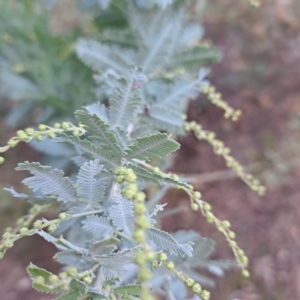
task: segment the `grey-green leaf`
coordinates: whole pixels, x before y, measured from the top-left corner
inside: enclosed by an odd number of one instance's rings
[[[123,231],[130,236],[133,231],[134,227],[134,221],[133,206],[132,202],[120,196],[117,196],[114,200],[114,204],[108,208],[109,216],[110,216],[112,220],[112,222],[116,229],[119,230]]]
[[[183,244],[179,244],[171,235],[164,231],[155,228],[151,228],[147,230],[146,234],[148,239],[154,242],[160,249],[161,250],[167,251],[169,254],[174,255],[181,255],[182,257],[187,256],[191,257],[193,249],[190,243]]]
[[[122,157],[122,148],[121,148],[114,132],[110,130],[110,126],[103,121],[95,114],[90,114],[87,109],[83,109],[75,111],[75,115],[78,121],[82,123],[89,134],[95,135],[95,139],[101,143],[102,148],[112,153],[118,157]]]
[[[121,160],[120,158],[114,156],[101,148],[101,146],[96,146],[89,141],[84,139],[82,141],[79,137],[75,136],[69,136],[65,134],[60,134],[60,138],[61,137],[63,141],[68,142],[76,146],[81,150],[91,155],[95,158],[99,158],[101,163],[101,164],[105,165],[108,169],[113,169],[119,165]]]
[[[166,156],[179,149],[180,144],[173,140],[169,138],[168,134],[160,133],[156,133],[138,139],[134,141],[134,143],[130,145],[126,151],[127,153],[125,157],[128,159],[134,159],[148,160],[152,158],[156,159],[160,159]]]
[[[135,116],[140,105],[142,100],[140,94],[140,90],[134,86],[134,80],[132,77],[128,82],[124,77],[119,80],[119,86],[116,87],[114,91],[110,97],[110,106],[109,108],[110,120],[113,126],[117,127],[118,126],[125,129]]]
[[[26,162],[24,163],[20,163],[16,169],[17,171],[25,170],[29,172],[35,176],[24,179],[23,182],[25,184],[34,191],[38,191],[39,190],[46,195],[53,194],[58,196],[57,201],[67,202],[76,200],[76,191],[72,183],[69,178],[63,177],[64,172],[56,169],[52,170],[52,168],[48,166],[42,166],[38,163],[32,163]]]
[[[139,296],[141,294],[142,290],[142,286],[140,285],[127,285],[119,287],[118,287],[113,290],[114,294],[124,296],[131,295],[135,296]]]
[[[85,162],[81,167],[78,174],[77,186],[78,184],[77,194],[79,201],[81,201],[90,204],[102,202],[104,199],[104,195],[106,188],[106,178],[98,179],[97,178],[103,168],[103,166],[99,164],[99,160],[95,160],[93,161]]]
[[[77,43],[76,50],[78,56],[85,64],[91,68],[96,71],[103,70],[103,67],[109,67],[123,74],[127,71],[126,65],[120,60],[120,55],[116,55],[116,54],[112,52],[110,48],[99,43],[95,41],[90,41],[82,39]]]
[[[60,263],[66,265],[75,267],[80,270],[86,270],[94,266],[97,262],[89,256],[73,252],[74,251],[63,251],[58,253],[53,257]]]
[[[79,291],[71,291],[54,299],[55,300],[78,300],[82,299],[82,293]]]
[[[83,222],[82,220],[83,228],[83,229],[94,234],[98,234],[104,237],[106,237],[113,233],[114,229],[107,218],[96,216],[98,215],[91,215],[93,216],[88,216]]]

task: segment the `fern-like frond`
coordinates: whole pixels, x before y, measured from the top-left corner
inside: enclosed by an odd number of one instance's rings
[[[90,115],[94,115],[94,114],[98,116],[104,123],[109,123],[108,114],[107,108],[106,107],[103,103],[98,102],[85,106],[85,108],[88,112]]]
[[[61,289],[62,288],[49,285],[41,284],[36,281],[36,278],[41,277],[43,278],[46,283],[48,279],[52,274],[44,269],[38,267],[31,263],[30,264],[27,269],[27,271],[32,280],[32,284],[33,288],[40,292],[45,293],[50,293],[59,294],[57,293],[61,292]]]
[[[100,273],[104,275],[107,281],[108,280],[115,279],[121,277],[123,274],[123,269],[121,265],[117,265],[111,264],[113,265],[105,265],[101,266],[100,271]]]
[[[159,95],[157,101],[158,105],[164,107],[182,105],[183,101],[187,98],[190,99],[194,99],[198,96],[201,91],[203,87],[203,83],[202,78],[201,79],[193,80],[194,81],[188,80],[180,79],[173,82],[172,85],[169,85],[165,92]]]
[[[78,175],[77,185],[78,187],[77,192],[78,200],[87,203],[91,205],[94,203],[101,202],[104,200],[104,195],[106,188],[106,178],[98,179],[97,178],[103,168],[103,166],[99,164],[99,160],[93,160],[95,161],[85,162],[80,169]]]
[[[115,133],[118,140],[122,149],[128,148],[127,147],[130,142],[128,137],[126,131],[118,127],[117,126],[114,130],[114,134]]]
[[[110,299],[108,293],[109,292],[100,292],[92,291],[94,292],[89,292],[89,294],[87,295],[89,295],[91,300],[108,300]],[[99,272],[102,273],[102,271]]]
[[[188,256],[191,257],[192,255],[193,248],[192,247],[189,243],[183,244],[179,244],[171,235],[164,231],[154,228],[152,228],[147,230],[146,234],[148,239],[154,242],[160,250],[163,250],[168,252],[169,254],[174,255]]]
[[[100,241],[94,242],[89,246],[89,252],[96,255],[103,255],[111,253],[117,250],[118,248],[118,246],[117,246],[120,242],[120,240],[113,237],[109,237],[111,238],[107,238]]]
[[[194,254],[193,258],[190,259],[193,260],[193,263],[197,262],[195,261],[203,260],[209,257],[212,253],[214,249],[215,245],[214,241],[210,239],[201,237],[200,237],[195,240],[194,253],[193,251]]]
[[[28,195],[23,193],[21,194],[17,192],[12,188],[4,188],[4,190],[9,192],[13,197],[21,199],[25,199],[30,203],[36,205],[40,205],[53,204],[58,201],[56,197],[49,197],[45,196],[45,197],[40,196],[36,196]]]
[[[87,285],[82,281],[78,279],[74,279],[76,278],[72,279],[72,280],[69,285],[71,290],[73,290],[78,291],[84,295],[86,294],[87,290]]]
[[[220,52],[215,48],[200,47],[196,47],[194,48],[185,50],[184,52],[181,52],[176,55],[170,60],[170,65],[174,64],[174,65],[183,67],[188,68],[198,69],[201,66],[208,64],[214,63],[220,61],[221,57]]]
[[[131,263],[133,258],[140,249],[140,247],[135,247],[135,248],[123,250],[116,253],[109,254],[100,256],[95,256],[95,259],[102,265],[107,266],[105,265],[110,265],[123,266],[129,263]]]
[[[149,48],[149,52],[146,54],[144,59],[142,63],[142,67],[145,72],[148,72],[150,68],[152,68],[154,58],[157,61],[159,58],[162,59],[168,54],[168,49],[171,42],[170,37],[171,36],[174,29],[174,25],[171,21],[171,23],[165,23],[165,26],[160,28],[160,32],[156,34],[156,39],[152,41],[155,42]]]
[[[110,126],[104,122],[95,114],[91,114],[85,109],[75,111],[75,115],[78,121],[82,123],[89,134],[95,134],[95,139],[101,143],[102,148],[114,154],[115,156],[120,157],[122,156],[122,150],[117,139],[115,133],[110,130]]]
[[[184,132],[182,128],[183,122],[182,118],[180,114],[170,109],[171,108],[165,108],[169,105],[162,106],[158,105],[153,105],[150,109],[149,115],[142,115],[141,118],[142,121],[149,126],[149,125],[157,130],[166,131],[170,133],[182,135]]]
[[[110,97],[110,106],[109,108],[110,120],[113,126],[117,127],[118,126],[124,129],[132,120],[136,115],[136,114],[141,102],[140,90],[134,86],[134,79],[130,78],[128,82],[125,78],[122,78],[118,80],[120,85],[116,87],[114,91]]]
[[[147,160],[153,158],[160,159],[179,149],[180,144],[173,140],[169,138],[167,134],[161,133],[156,133],[140,138],[134,141],[132,145],[130,145],[126,151],[127,153],[126,158],[131,159],[135,158],[136,159]]]
[[[31,263],[30,264],[27,268],[27,272],[31,278],[35,278],[39,276],[41,276],[45,279],[49,279],[47,278],[52,274],[44,269],[40,268],[35,265]]]
[[[139,296],[141,294],[142,290],[142,286],[140,285],[124,285],[126,286],[121,286],[114,289],[113,292],[114,294],[122,296],[126,296],[130,295],[135,296]]]
[[[84,139],[83,140],[76,136],[69,136],[65,134],[60,134],[61,139],[66,142],[70,143],[76,146],[81,150],[91,155],[95,158],[99,158],[100,159],[100,163],[102,164],[109,169],[112,169],[116,167],[120,164],[120,158],[118,158],[109,153],[100,146],[97,147],[89,141]]]
[[[100,235],[104,237],[106,237],[113,233],[114,231],[114,229],[107,218],[96,216],[98,215],[94,215],[87,217],[83,222],[82,220],[83,228],[83,229],[94,234]]]
[[[58,252],[54,257],[58,262],[64,265],[72,266],[82,271],[83,270],[87,270],[91,268],[96,264],[97,264],[97,261],[90,257],[91,256],[84,255],[70,251],[61,251],[63,252]]]
[[[55,300],[78,300],[82,299],[82,293],[79,291],[71,291],[54,299]]]
[[[87,66],[91,68],[95,71],[103,70],[103,68],[111,68],[117,71],[122,74],[126,73],[127,69],[127,65],[121,60],[122,55],[120,55],[121,49],[119,49],[118,54],[110,48],[95,41],[91,41],[80,39],[76,46],[76,52],[78,56]]]
[[[108,211],[111,218],[113,224],[117,230],[123,231],[130,236],[134,229],[134,221],[133,206],[132,202],[120,196],[116,196],[114,200],[114,204],[113,205],[109,207]]]
[[[34,191],[40,190],[45,195],[53,194],[58,196],[57,201],[61,201],[65,202],[74,201],[76,198],[76,191],[72,183],[69,178],[65,177],[63,171],[55,170],[57,169],[52,170],[52,168],[48,166],[43,166],[38,163],[32,163],[26,162],[24,163],[20,163],[16,169],[16,170],[20,171],[25,170],[30,172],[30,173],[35,176],[24,179],[22,182]]]

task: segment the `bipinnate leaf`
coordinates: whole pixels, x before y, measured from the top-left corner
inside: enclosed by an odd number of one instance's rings
[[[73,279],[70,283],[70,287],[71,289],[79,292],[83,294],[85,294],[87,291],[87,286],[84,282],[80,281],[77,279]]]
[[[53,204],[57,202],[57,197],[53,196],[47,197],[46,195],[45,197],[39,196],[28,195],[23,193],[21,194],[17,192],[12,188],[4,188],[4,190],[9,192],[13,197],[26,200],[30,203],[36,205],[42,205]]]
[[[85,152],[90,155],[94,158],[99,158],[100,162],[107,168],[109,169],[113,169],[119,165],[121,160],[121,158],[115,156],[109,152],[103,149],[102,148],[101,146],[97,146],[85,139],[80,139],[79,137],[75,136],[69,136],[65,134],[60,134],[61,139],[64,141],[72,144],[79,148],[81,151]]]
[[[54,257],[58,262],[64,265],[72,266],[80,270],[85,270],[89,269],[98,263],[93,258],[88,255],[86,255],[78,253],[71,251],[61,251],[63,252],[58,252]]]
[[[95,256],[95,258],[101,265],[108,266],[114,266],[112,265],[119,266],[123,266],[127,264],[132,262],[133,258],[140,249],[140,246],[139,246],[132,248],[123,250],[116,253],[113,253],[99,256]]]
[[[116,136],[113,131],[110,130],[110,126],[103,121],[95,114],[90,114],[87,109],[83,108],[82,110],[77,110],[75,113],[77,120],[83,124],[85,129],[87,130],[89,134],[94,135],[91,137],[101,143],[102,149],[103,149],[111,153],[117,157],[122,157],[122,149],[120,146]]]
[[[114,294],[122,296],[126,296],[130,295],[135,296],[139,296],[141,294],[142,290],[142,286],[140,285],[126,285],[118,287],[113,290]]]
[[[102,292],[104,293],[98,292],[91,292],[90,291],[89,296],[91,296],[91,300],[104,300],[109,299],[109,296],[107,294],[109,293],[105,292],[106,293]]]
[[[32,287],[39,292],[44,293],[46,293],[57,294],[61,292],[61,289],[57,287],[53,287],[52,285],[47,285],[41,284],[37,282],[33,282]]]
[[[184,99],[188,98],[189,99],[195,99],[200,93],[204,85],[203,76],[200,76],[203,72],[207,76],[207,72],[206,69],[201,69],[200,73],[199,71],[199,78],[192,80],[188,80],[180,79],[176,80],[170,85],[168,87],[165,92],[160,95],[157,101],[157,105],[164,107],[166,110],[169,106],[176,108],[176,105],[181,105]]]
[[[118,265],[112,264],[110,265],[102,265],[100,269],[101,274],[103,274],[107,281],[108,280],[115,279],[121,277],[123,273],[123,270],[122,265]]]
[[[58,196],[57,201],[68,202],[75,201],[76,197],[76,191],[72,183],[68,177],[64,177],[64,172],[56,169],[52,170],[52,168],[48,166],[43,166],[38,163],[32,163],[26,162],[24,163],[20,163],[16,169],[16,170],[20,171],[25,170],[30,172],[33,176],[25,179],[21,181],[34,191],[40,190],[45,195],[53,194]]]
[[[83,228],[83,229],[94,234],[98,234],[104,236],[102,237],[106,237],[108,236],[114,232],[114,229],[107,218],[96,216],[98,215],[90,215],[92,216],[88,216],[83,222],[82,220]]]
[[[169,138],[168,134],[162,133],[155,133],[150,135],[136,139],[128,148],[125,153],[127,153],[125,157],[128,159],[134,159],[132,158],[144,160],[155,159],[160,159],[166,156],[179,149],[180,144],[173,140]]]
[[[107,238],[103,240],[95,242],[92,243],[89,247],[89,252],[98,255],[102,255],[111,253],[118,249],[118,246],[117,246],[120,242],[120,240],[116,238],[112,237],[111,238]]]
[[[95,160],[93,161],[85,162],[81,167],[78,174],[77,187],[78,185],[77,194],[79,201],[84,202],[90,205],[93,205],[93,203],[98,203],[104,201],[104,195],[106,188],[106,178],[97,179],[103,168],[103,166],[99,164],[99,160]]]
[[[109,112],[111,124],[115,127],[119,127],[125,129],[132,120],[136,115],[138,109],[142,101],[140,94],[140,89],[134,86],[135,83],[133,78],[131,78],[127,81],[124,77],[119,80],[119,86],[116,87],[114,91],[110,97],[110,103]]]
[[[117,71],[122,74],[127,72],[127,67],[124,63],[120,62],[120,56],[119,56],[112,52],[110,48],[95,41],[91,41],[82,39],[76,44],[76,52],[79,58],[89,67],[96,71],[101,70],[104,68],[109,67]]]
[[[109,207],[108,212],[114,226],[117,230],[123,231],[130,236],[133,231],[134,227],[134,221],[133,206],[132,202],[120,196],[116,196],[114,200],[114,204],[113,205]]]
[[[42,278],[47,279],[52,273],[49,272],[44,269],[40,268],[35,265],[31,263],[30,264],[27,268],[27,271],[31,278],[33,279],[39,276],[44,277]]]
[[[49,276],[53,275],[52,274],[52,273],[47,271],[44,269],[40,268],[35,265],[31,263],[30,264],[27,268],[27,271],[32,280],[32,284],[33,288],[40,292],[47,293],[57,293],[61,292],[59,287],[55,287],[49,283],[47,284]],[[39,278],[43,278],[42,279],[44,283],[40,283]]]
[[[208,258],[212,253],[214,249],[215,245],[214,241],[210,239],[201,237],[199,237],[199,238],[195,240],[195,244],[194,251],[195,257],[194,255],[195,260],[201,260]]]
[[[187,68],[199,68],[199,66],[206,64],[217,62],[219,61],[221,57],[220,53],[217,49],[212,47],[212,48],[203,47],[199,46],[201,47],[195,47],[190,49],[186,49],[186,50],[174,56],[170,61],[170,63],[179,66]]]
[[[79,291],[73,291],[75,290],[71,291],[54,299],[55,300],[81,300],[82,298],[82,293]]]
[[[174,255],[187,256],[191,257],[192,255],[193,248],[191,243],[181,244],[178,243],[171,235],[164,231],[160,230],[156,228],[151,228],[146,231],[147,238],[155,243],[160,250],[162,250],[167,251],[169,254]]]
[[[145,124],[150,125],[157,130],[166,131],[170,133],[181,135],[183,135],[184,132],[182,128],[183,122],[181,115],[176,112],[170,108],[170,105],[164,105],[167,107],[165,107],[158,105],[154,105],[150,107],[149,115],[142,115],[141,118]]]

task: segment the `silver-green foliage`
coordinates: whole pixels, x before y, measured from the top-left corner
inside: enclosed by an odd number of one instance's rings
[[[93,82],[91,71],[78,60],[73,50],[73,45],[80,36],[80,32],[75,30],[63,35],[52,34],[49,24],[49,14],[38,1],[22,1],[0,0],[0,26],[1,30],[0,55],[0,94],[1,108],[5,109],[6,100],[13,100],[7,106],[12,108],[7,115],[6,120],[11,127],[18,127],[28,121],[29,114],[35,122],[48,122],[53,119],[70,117],[70,112],[93,101],[93,96],[91,90]]]
[[[137,177],[137,183],[140,190],[156,186],[191,188],[187,184],[173,177],[165,175],[145,166],[149,163],[158,165],[179,148],[180,144],[171,138],[171,134],[183,134],[181,115],[186,111],[186,98],[194,99],[206,83],[205,78],[207,71],[200,66],[218,59],[218,52],[214,49],[196,45],[202,35],[202,28],[197,24],[188,24],[183,10],[171,6],[166,10],[145,9],[128,0],[122,7],[122,14],[128,22],[128,26],[123,30],[118,30],[117,34],[122,36],[129,34],[130,45],[121,45],[119,40],[114,40],[115,30],[105,29],[101,34],[110,42],[100,41],[80,40],[77,45],[77,54],[82,61],[96,72],[98,103],[87,106],[75,112],[75,117],[86,132],[83,137],[75,133],[59,133],[54,142],[71,144],[77,153],[74,159],[80,169],[72,178],[64,177],[64,172],[36,163],[21,163],[16,170],[29,172],[33,175],[23,181],[35,194],[31,196],[18,193],[12,189],[6,189],[14,196],[40,205],[57,202],[71,219],[62,221],[53,236],[38,228],[37,233],[56,246],[59,251],[54,258],[63,265],[74,267],[82,273],[92,269],[94,286],[75,279],[71,282],[69,291],[39,284],[39,276],[49,277],[48,272],[33,265],[29,266],[28,271],[33,280],[33,287],[42,292],[61,294],[57,299],[82,299],[83,295],[88,295],[89,299],[110,299],[104,286],[109,285],[111,290],[117,295],[131,299],[140,294],[141,287],[136,284],[136,270],[132,266],[133,258],[140,249],[140,245],[132,238],[135,227],[135,220],[133,202],[122,196],[121,190],[125,185],[115,181],[115,170],[119,167],[131,168]],[[153,209],[153,205],[163,196],[162,192],[151,204],[145,214],[151,226],[146,233],[148,245],[157,252],[165,251],[179,265],[186,274],[204,284],[212,285],[211,281],[197,272],[197,268],[205,268],[214,273],[233,265],[229,262],[215,262],[208,259],[214,245],[211,240],[203,238],[194,232],[171,235],[155,226],[155,219],[164,208],[163,204]],[[169,271],[165,270],[155,276],[153,284],[154,292],[168,285],[171,293],[177,285],[177,280]],[[116,1],[112,1],[107,12],[120,12],[117,7],[110,11]],[[153,1],[165,8],[171,1]],[[185,299],[185,286],[184,291],[176,295],[176,299]],[[109,1],[99,1],[99,6],[107,6]],[[130,274],[123,273],[129,268]],[[138,1],[142,7],[143,1]]]
[[[124,280],[120,287],[117,281],[113,286],[117,294],[127,294],[140,291],[138,287],[133,286],[136,282],[133,271],[133,280],[128,280],[123,271],[126,266],[132,264],[132,260],[140,247],[132,238],[132,234],[135,229],[135,219],[133,209],[133,203],[122,196],[117,183],[109,184],[114,168],[127,165],[136,173],[138,182],[143,182],[139,188],[144,188],[145,184],[162,183],[166,185],[189,186],[173,178],[166,178],[150,170],[146,170],[138,164],[150,158],[162,159],[178,149],[179,144],[164,133],[159,132],[134,139],[128,136],[130,143],[120,154],[121,147],[118,139],[114,132],[114,125],[106,123],[94,114],[90,114],[84,109],[76,112],[76,116],[80,119],[81,125],[87,129],[85,139],[67,134],[62,134],[55,142],[72,142],[75,146],[80,148],[80,153],[85,161],[79,169],[76,182],[72,181],[60,171],[34,163],[21,163],[16,170],[23,171],[29,171],[33,176],[22,181],[31,189],[42,194],[39,198],[39,204],[48,204],[49,200],[59,202],[63,201],[64,205],[68,207],[67,214],[74,217],[70,220],[63,221],[53,237],[41,229],[36,232],[57,247],[59,251],[54,257],[60,264],[76,267],[78,271],[83,272],[95,267],[95,275],[101,274],[102,284],[112,279],[120,281]],[[212,241],[202,238],[194,232],[193,240],[180,242],[180,236],[173,236],[157,228],[153,219],[165,206],[159,206],[150,217],[149,211],[145,214],[149,219],[151,226],[147,231],[147,239],[150,246],[158,252],[163,251],[178,258],[173,260],[185,266],[185,272],[196,279],[201,279],[203,283],[211,284],[210,280],[198,274],[194,268],[207,268],[213,272],[213,268],[224,268],[233,265],[229,263],[211,262],[207,260],[212,248]],[[34,281],[33,285],[38,291],[52,293],[62,293],[61,299],[86,295],[92,296],[95,292],[91,286],[80,281],[70,284],[71,290],[66,294],[60,289],[38,284],[36,273],[42,276],[45,271],[31,265],[28,270]],[[11,189],[12,196],[29,200],[36,197],[18,193]],[[107,159],[98,154],[106,152],[110,155],[115,165],[107,164]],[[164,279],[157,275],[156,288],[162,287],[165,283]],[[107,299],[108,295],[99,291],[102,298]],[[198,260],[193,259],[193,251],[197,252]],[[133,122],[129,117],[126,126]],[[100,124],[99,131],[94,128]],[[76,233],[77,239],[71,238]],[[198,243],[194,243],[195,235]]]

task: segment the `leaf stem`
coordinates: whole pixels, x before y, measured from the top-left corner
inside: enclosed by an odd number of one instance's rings
[[[136,241],[134,239],[127,235],[119,231],[115,230],[114,232],[118,235],[134,243],[136,243]]]

